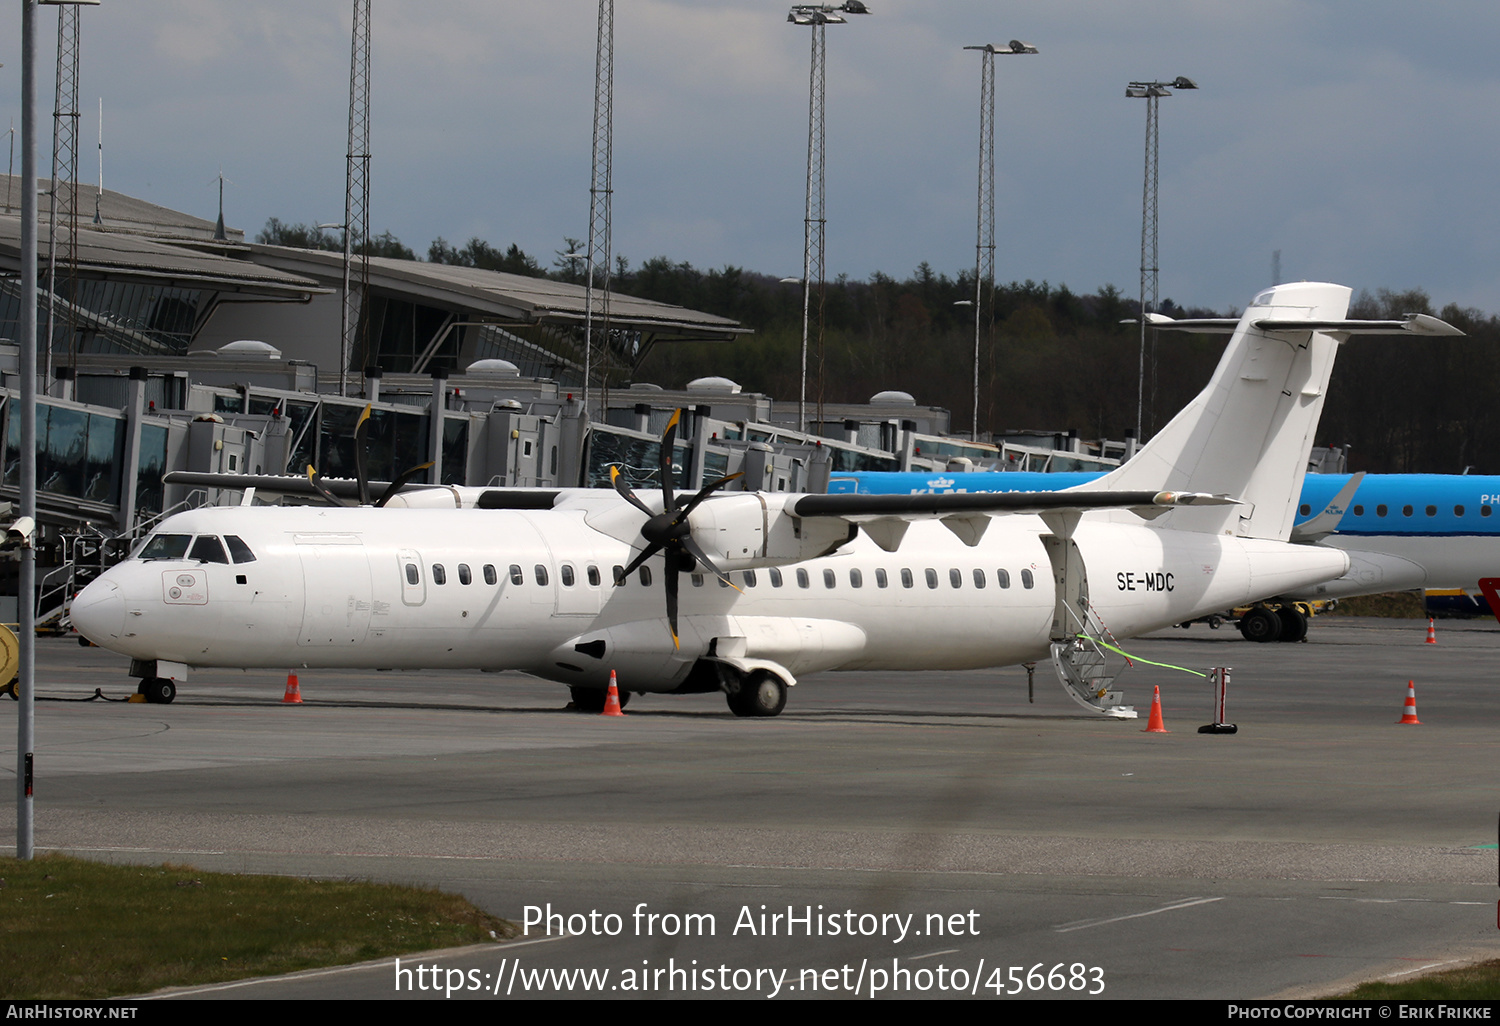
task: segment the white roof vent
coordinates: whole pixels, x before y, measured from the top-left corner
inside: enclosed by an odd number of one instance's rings
[[[508,377],[520,377],[520,371],[518,366],[507,360],[496,358],[489,358],[475,361],[469,364],[465,369],[465,375],[482,375]]]
[[[885,390],[874,395],[869,399],[869,404],[915,405],[915,398],[907,392],[896,390]]]
[[[688,391],[719,392],[730,394],[737,394],[741,392],[741,385],[729,379],[719,376],[709,376],[695,379],[689,382],[686,387]]]
[[[268,343],[258,340],[245,339],[230,342],[218,348],[218,353],[227,357],[243,359],[259,359],[278,360],[282,357],[281,351]]]
[[[634,382],[628,388],[633,391],[653,391],[658,392],[663,391],[662,386],[648,382]]]

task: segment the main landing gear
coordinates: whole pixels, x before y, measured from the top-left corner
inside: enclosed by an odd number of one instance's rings
[[[1264,643],[1276,641],[1297,642],[1305,640],[1308,632],[1309,615],[1296,605],[1287,605],[1274,609],[1264,606],[1253,607],[1240,618],[1239,629],[1247,640]]]
[[[747,675],[740,683],[736,691],[726,693],[729,708],[735,715],[743,717],[774,717],[782,711],[787,701],[787,686],[781,678],[768,670],[758,670]]]
[[[175,699],[177,691],[175,682],[171,678],[153,677],[142,679],[138,688],[138,693],[144,696],[148,703],[157,704],[169,704]]]

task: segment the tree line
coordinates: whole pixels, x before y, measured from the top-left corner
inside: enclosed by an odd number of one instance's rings
[[[1375,472],[1500,473],[1500,428],[1490,397],[1500,393],[1500,318],[1450,304],[1436,312],[1424,290],[1360,292],[1351,307],[1350,317],[1397,318],[1407,313],[1434,313],[1466,332],[1466,338],[1357,337],[1342,347],[1316,442],[1350,447],[1349,467]],[[1140,344],[1137,300],[1106,284],[1090,293],[1075,293],[1066,286],[1028,280],[997,285],[981,307],[979,431],[1076,428],[1084,438],[1122,438],[1134,428]],[[860,282],[841,276],[816,291],[810,317],[809,400],[863,402],[876,392],[895,388],[912,394],[919,404],[948,408],[956,434],[971,427],[975,332],[973,271],[942,274],[924,262],[903,280],[879,272]],[[729,377],[749,390],[788,400],[799,393],[803,303],[802,285],[733,266],[704,270],[660,256],[636,265],[618,255],[609,277],[612,291],[732,318],[755,332],[732,343],[678,343],[653,347],[635,378],[674,388],[705,374]],[[1226,338],[1166,332],[1148,341],[1145,432],[1148,436],[1202,388],[1218,359]],[[583,283],[582,242],[566,238],[548,267],[514,244],[502,249],[475,237],[460,247],[437,237],[428,248],[428,261]],[[341,235],[271,219],[257,242],[342,251]],[[415,252],[387,233],[370,239],[370,255],[416,259]],[[1180,306],[1168,299],[1160,312],[1177,317],[1238,316],[1239,312]]]

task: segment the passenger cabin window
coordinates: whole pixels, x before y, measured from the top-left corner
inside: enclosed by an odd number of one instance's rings
[[[405,574],[408,585],[415,586],[419,584],[419,571],[417,565],[413,563],[407,563],[405,566]]]
[[[1311,505],[1303,503],[1299,508],[1300,515],[1305,516],[1309,515],[1311,512]]]
[[[446,570],[442,564],[432,564],[432,578],[435,585],[444,585],[446,582]]]
[[[1436,515],[1436,507],[1433,505],[1428,505],[1425,511],[1427,516],[1431,517]]]
[[[1023,569],[1021,572],[1021,579],[1023,588],[1031,590],[1034,586],[1034,577],[1030,569]]]
[[[222,544],[217,536],[204,535],[197,538],[190,553],[189,558],[210,563],[220,563],[227,564],[229,560]]]
[[[973,572],[974,585],[976,589],[983,589],[986,585],[986,578],[983,570],[976,568]]]
[[[796,572],[796,576],[798,587],[804,589],[809,588],[810,584],[810,580],[807,570],[799,568]]]
[[[781,588],[783,585],[783,576],[778,568],[771,568],[769,571],[770,582],[773,588]]]
[[[1480,515],[1483,517],[1490,517],[1492,510],[1490,505],[1481,505],[1480,510]]]
[[[875,576],[877,587],[883,589],[888,587],[888,578],[886,570],[882,568],[877,568],[875,572]]]
[[[159,534],[149,538],[139,553],[139,558],[147,560],[156,559],[175,559],[185,557],[193,536],[184,534]]]
[[[926,582],[929,589],[936,589],[938,586],[938,576],[936,570],[932,568],[927,568],[924,572]]]
[[[494,565],[486,564],[483,568],[483,575],[485,583],[492,586],[497,584],[498,580],[497,572]]]
[[[1410,517],[1413,512],[1413,508],[1410,504],[1403,507],[1403,516]]]
[[[254,562],[256,558],[246,543],[239,536],[229,535],[224,538],[234,563],[243,563]]]
[[[472,576],[470,567],[466,564],[459,564],[458,571],[459,583],[466,586],[472,584]]]
[[[862,572],[858,569],[851,569],[849,573],[849,578],[851,587],[856,588],[862,587]]]
[[[651,573],[649,567],[643,565],[640,567],[639,576],[642,586],[647,587],[651,586]]]
[[[962,583],[962,576],[961,571],[955,568],[950,568],[949,575],[950,584],[952,588],[957,589],[961,587]]]
[[[1455,517],[1460,517],[1464,516],[1465,508],[1463,505],[1454,505],[1454,513]]]
[[[1364,509],[1363,505],[1357,505],[1353,507],[1353,511],[1356,516],[1364,516]]]
[[[693,587],[702,587],[704,584],[704,575],[695,573],[690,575],[691,583]]]
[[[597,587],[601,584],[601,575],[599,569],[596,565],[589,565],[587,568],[587,581],[590,586]]]
[[[833,589],[836,585],[836,573],[831,569],[825,569],[823,572],[823,578],[826,589]]]
[[[617,564],[612,567],[612,579],[617,587],[624,584],[624,570],[623,566]]]
[[[744,584],[748,587],[755,587],[757,584],[757,577],[754,570],[748,570],[743,573]]]
[[[909,589],[915,586],[912,572],[908,567],[901,570],[901,579],[903,587]]]
[[[1002,589],[1008,589],[1011,585],[1010,576],[1007,569],[999,569],[996,573],[997,584]]]
[[[545,587],[547,586],[549,579],[548,571],[545,565],[538,564],[534,566],[534,573],[537,585]]]
[[[563,564],[560,569],[560,576],[562,585],[566,587],[572,587],[575,582],[575,576],[573,567],[569,564]]]
[[[1387,516],[1388,508],[1385,504],[1379,504],[1376,508],[1376,516],[1383,517]]]
[[[509,568],[509,574],[510,582],[514,585],[522,585],[524,582],[524,576],[521,566],[513,564]]]

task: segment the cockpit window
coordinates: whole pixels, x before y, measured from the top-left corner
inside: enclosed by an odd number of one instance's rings
[[[243,540],[237,536],[229,535],[224,538],[235,563],[243,563],[254,562],[256,558],[253,552]]]
[[[188,557],[203,562],[228,564],[229,560],[223,545],[217,536],[205,535],[197,538]]]
[[[158,534],[149,538],[139,553],[139,558],[146,560],[159,559],[173,559],[182,558],[186,555],[192,536],[184,534]]]

